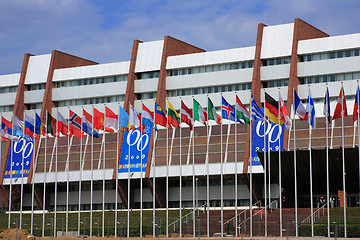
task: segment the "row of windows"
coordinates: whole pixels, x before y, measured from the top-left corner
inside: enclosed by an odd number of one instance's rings
[[[114,82],[118,82],[127,81],[128,75],[117,75],[119,76],[104,77],[98,78],[94,78],[78,80],[65,81],[59,82],[55,82],[54,87],[57,88],[65,87],[80,86],[88,85],[99,84]]]
[[[291,57],[290,59],[290,57],[284,57],[282,58],[265,59],[262,60],[262,65],[265,66],[281,65],[284,64],[290,64]]]
[[[264,88],[268,88],[279,87],[288,86],[289,82],[289,79],[280,79],[280,80],[264,81],[262,83]]]
[[[156,94],[157,96],[156,92],[151,92],[147,93],[137,94],[137,100],[153,99],[156,98]]]
[[[17,92],[18,87],[16,86],[12,86],[14,87],[6,87],[0,88],[0,94],[5,93]]]
[[[336,51],[321,53],[304,55],[299,57],[300,62],[305,62],[322,60],[340,58],[356,56],[359,56],[360,54],[360,49],[354,49],[352,50]]]
[[[247,83],[243,84],[239,84],[222,86],[206,87],[189,89],[175,90],[170,90],[168,91],[168,95],[169,97],[182,96],[190,95],[205,94],[215,93],[222,92],[227,92],[243,90],[250,90],[251,88],[251,83]]]
[[[146,79],[159,78],[159,73],[161,72],[157,71],[153,71],[151,72],[147,72],[135,74],[137,75],[137,79]]]
[[[59,107],[74,106],[80,105],[97,104],[107,103],[114,102],[119,102],[124,101],[125,97],[124,95],[117,95],[119,96],[103,97],[90,98],[82,99],[77,99],[61,101],[55,102],[55,107]]]
[[[10,105],[12,106],[0,106],[0,112],[12,112],[14,109],[14,105]]]
[[[40,90],[45,89],[46,85],[46,83],[42,83],[40,84],[33,84],[28,86],[27,89],[29,91]]]
[[[360,79],[360,72],[354,72],[352,73],[341,74],[331,75],[325,75],[319,76],[307,77],[303,79],[300,79],[300,83],[303,84],[309,84],[320,83],[329,82],[342,81],[349,80]]]
[[[175,76],[182,75],[195,74],[209,72],[213,72],[231,70],[239,69],[252,68],[253,66],[253,61],[248,61],[246,62],[239,62],[227,64],[220,64],[207,66],[179,69],[169,70],[168,73],[169,76]]]

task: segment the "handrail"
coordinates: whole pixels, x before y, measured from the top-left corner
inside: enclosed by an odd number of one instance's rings
[[[324,205],[319,208],[314,212],[312,213],[314,214],[311,214],[302,221],[300,222],[303,223],[310,223],[312,215],[315,216],[317,214],[317,216],[321,216],[317,213],[320,211],[323,210],[323,216],[324,214],[324,210],[328,203],[325,203]]]
[[[181,217],[183,218],[180,219],[178,219],[168,225],[168,227],[169,227],[174,224],[174,228],[175,227],[175,223],[176,223],[183,219],[184,218],[187,218],[187,216],[192,214],[194,211],[196,215],[196,211],[199,211],[199,208],[201,208],[207,205],[207,203],[204,203],[204,204],[194,209],[193,209],[187,214]]]
[[[227,224],[236,218],[237,217],[242,215],[240,214],[242,214],[249,209],[245,209],[239,213],[235,216],[230,219],[223,224],[225,225]],[[259,208],[261,208],[261,200],[258,201],[252,205],[253,207],[259,205]]]

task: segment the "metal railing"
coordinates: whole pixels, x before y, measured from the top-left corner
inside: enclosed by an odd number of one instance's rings
[[[236,220],[235,222],[236,217],[240,217],[238,218],[241,219],[241,215],[245,213],[246,213],[247,209],[248,210],[250,209],[248,208],[243,210],[235,216],[230,219],[223,224],[226,225],[233,221],[233,225],[235,226],[236,222]],[[261,208],[261,202],[260,200],[258,201],[251,206],[255,207],[258,206],[258,208]]]
[[[182,223],[187,223],[189,218],[190,219],[191,219],[192,221],[192,217],[190,218],[188,216],[193,214],[194,211],[195,213],[195,218],[196,216],[196,212],[198,213],[197,216],[201,215],[199,213],[200,209],[206,206],[207,204],[208,203],[204,203],[204,204],[200,206],[195,208],[195,211],[194,209],[192,210],[187,214],[181,217],[183,218],[179,219],[178,219],[174,221],[168,225],[168,227],[169,229],[172,224],[174,227],[174,232],[176,229],[177,223],[181,221],[185,218],[185,221]]]
[[[326,211],[325,208],[326,207],[328,203],[325,203],[324,205],[319,208],[314,212],[307,217],[302,221],[300,222],[303,223],[311,223],[311,218],[313,215],[313,218],[318,219],[323,216],[324,216]]]

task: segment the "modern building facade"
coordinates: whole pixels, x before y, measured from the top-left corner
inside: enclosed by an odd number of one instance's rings
[[[153,112],[156,102],[166,111],[168,101],[180,112],[181,100],[192,110],[193,98],[206,108],[210,97],[220,114],[222,96],[234,106],[236,94],[247,108],[252,94],[260,107],[264,102],[264,90],[278,100],[279,91],[287,104],[288,111],[292,116],[293,89],[297,89],[300,98],[306,102],[309,87],[316,104],[317,128],[312,131],[312,148],[325,149],[325,120],[322,112],[326,86],[329,86],[332,112],[342,83],[345,91],[350,116],[360,75],[360,34],[330,36],[298,18],[292,23],[272,26],[258,25],[256,42],[254,46],[209,52],[177,39],[167,36],[163,40],[148,42],[134,41],[130,61],[101,64],[55,50],[50,54],[37,56],[25,54],[21,73],[0,76],[0,112],[4,118],[11,120],[13,114],[24,121],[24,114],[34,117],[34,111],[46,122],[46,111],[56,117],[58,112],[68,119],[70,109],[82,117],[83,108],[92,115],[93,107],[104,113],[105,105],[118,114],[120,104],[127,112],[131,103],[140,114],[144,103]],[[180,185],[182,207],[192,208],[194,199],[194,178],[198,187],[198,199],[201,204],[210,199],[210,207],[249,207],[251,191],[253,203],[264,200],[264,170],[260,163],[252,166],[253,190],[249,190],[250,125],[236,124],[224,121],[222,126],[211,122],[211,137],[209,137],[209,126],[195,123],[192,144],[190,128],[182,123],[181,129],[169,130],[160,127],[155,141],[155,129],[149,142],[146,171],[116,174],[121,155],[125,130],[121,129],[119,134],[107,134],[95,139],[86,135],[82,138],[59,137],[56,144],[55,137],[43,138],[34,142],[33,163],[30,167],[28,177],[4,178],[11,150],[10,141],[2,141],[2,159],[0,179],[4,192],[8,196],[10,181],[13,189],[20,191],[21,181],[24,185],[23,210],[31,210],[31,183],[35,184],[35,209],[43,209],[44,204],[48,210],[53,211],[56,203],[58,211],[65,211],[67,204],[71,212],[79,209],[79,184],[81,180],[81,210],[90,210],[91,184],[93,180],[93,210],[101,210],[103,205],[103,184],[105,180],[105,209],[115,209],[115,194],[119,196],[118,208],[142,208],[153,208],[153,189],[155,176],[155,199],[157,208],[180,208]],[[305,150],[309,149],[309,133],[307,123],[296,119],[296,149]],[[352,119],[348,116],[345,120],[345,147],[353,148],[358,142]],[[331,129],[331,147],[335,149],[341,146],[341,120],[336,120]],[[283,149],[292,151],[294,147],[293,131],[284,131]],[[305,191],[299,193],[299,207],[310,207],[309,192]],[[278,180],[271,179],[270,191],[272,200],[279,199]],[[349,192],[348,205],[353,206],[359,201],[357,192]],[[314,198],[326,195],[326,184],[314,191]],[[13,210],[19,210],[20,199],[13,197]],[[284,189],[283,193],[290,199],[294,189]],[[338,197],[338,190],[334,187],[331,192],[331,197]],[[46,185],[46,198],[43,197],[44,181]],[[293,200],[289,200],[288,207],[293,207]],[[114,188],[118,176],[118,189]],[[55,182],[57,186],[57,194],[55,199]],[[129,175],[131,183],[128,190]],[[207,197],[207,185],[210,191]]]

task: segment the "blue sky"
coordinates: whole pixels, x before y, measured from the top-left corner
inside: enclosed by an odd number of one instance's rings
[[[179,1],[171,0],[167,1],[163,0],[88,0],[0,0],[0,75],[20,72],[22,64],[24,53],[31,53],[37,55],[50,53],[55,49],[102,63],[125,61],[130,59],[133,40],[151,41],[163,39],[165,35],[169,35],[209,51],[255,45],[257,24],[261,22],[267,25],[273,25],[293,22],[294,18],[300,18],[331,35],[340,35],[360,32],[360,22],[358,18],[358,12],[360,8],[360,1],[356,0],[276,0],[268,1],[252,0],[248,1],[238,0],[183,0]]]

